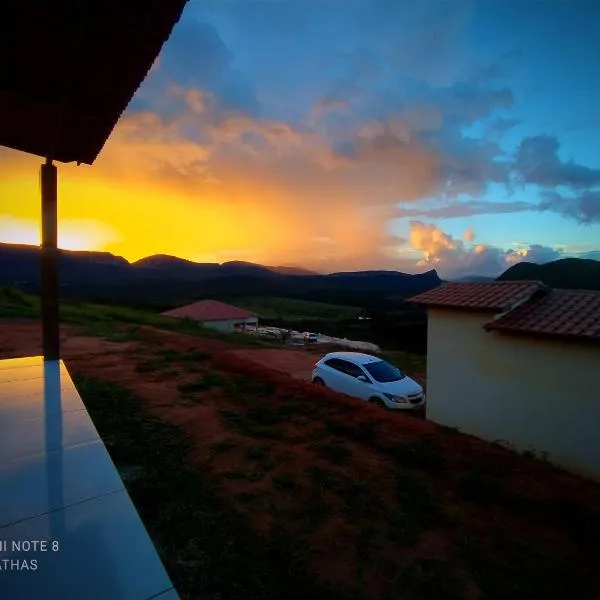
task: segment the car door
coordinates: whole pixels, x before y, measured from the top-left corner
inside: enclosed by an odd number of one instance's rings
[[[334,358],[324,361],[324,367],[320,374],[326,385],[328,387],[336,391],[346,393],[344,390],[347,386],[347,376],[344,371],[344,361]]]
[[[348,361],[341,361],[344,363],[342,367],[347,378],[345,381],[345,393],[352,396],[367,400],[373,395],[373,385],[370,378],[361,367]],[[361,381],[358,377],[363,376],[367,381]]]
[[[335,390],[355,397],[362,397],[363,390],[362,386],[365,385],[357,379],[358,375],[362,374],[362,370],[351,362],[341,359],[335,359],[336,379]]]

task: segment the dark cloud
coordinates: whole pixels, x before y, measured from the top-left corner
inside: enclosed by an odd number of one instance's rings
[[[150,77],[136,102],[155,102],[155,91],[169,83],[198,90],[214,99],[210,117],[216,124],[225,123],[232,113],[241,113],[258,121],[266,121],[254,89],[236,66],[241,64],[259,88],[265,111],[269,112],[264,86],[285,104],[275,118],[305,135],[301,143],[279,135],[276,158],[265,150],[273,146],[255,126],[235,137],[235,143],[255,156],[268,156],[272,170],[283,169],[279,155],[286,155],[282,142],[290,140],[301,149],[290,157],[289,171],[302,171],[296,166],[303,152],[326,169],[327,174],[344,169],[347,182],[360,170],[361,186],[367,186],[363,173],[369,173],[369,193],[373,197],[385,186],[388,199],[412,201],[435,196],[447,204],[431,208],[398,208],[396,217],[452,218],[484,214],[516,213],[531,210],[552,211],[583,223],[598,222],[598,193],[592,189],[600,183],[600,171],[559,157],[560,144],[554,136],[542,135],[525,138],[510,157],[500,144],[507,132],[521,122],[502,113],[516,104],[513,91],[506,83],[521,61],[521,51],[512,49],[495,58],[484,57],[475,66],[461,55],[462,37],[473,11],[471,0],[443,3],[425,0],[416,8],[385,0],[372,0],[372,4],[347,0],[351,8],[341,14],[331,5],[317,9],[303,2],[275,3],[250,2],[236,7],[216,1],[189,9],[162,53],[158,67]],[[478,199],[493,182],[511,191],[515,182],[546,187],[537,206],[523,201],[487,202]],[[305,92],[297,86],[296,69],[309,65],[313,69],[306,81],[319,84]],[[189,129],[203,145],[212,125],[195,118]],[[270,30],[276,47],[288,48],[291,54],[272,53],[265,38]],[[551,189],[560,185],[578,192],[577,197],[566,197]],[[314,49],[288,41],[313,38]],[[173,99],[168,107],[153,106],[161,115],[175,110]],[[255,52],[257,45],[261,50],[246,60],[241,48]],[[209,22],[216,22],[228,43]]]
[[[560,144],[556,137],[548,135],[540,135],[526,138],[520,143],[516,153],[514,168],[518,178],[526,184],[534,184],[544,187],[564,186],[574,189],[584,189],[600,185],[600,170],[581,165],[573,161],[562,161],[558,155]]]
[[[466,217],[484,214],[503,214],[521,212],[535,210],[535,206],[523,201],[499,202],[495,202],[479,200],[473,200],[471,201],[453,202],[446,205],[434,208],[408,208],[402,207],[398,208],[394,216],[395,218],[414,217],[437,218],[447,218]]]
[[[173,31],[160,56],[158,66],[145,82],[133,108],[166,108],[159,106],[155,106],[168,86],[173,84],[212,93],[222,111],[233,111],[258,116],[260,112],[260,106],[254,89],[245,77],[234,68],[234,57],[215,28],[209,23],[197,21],[191,18],[184,18]],[[165,110],[160,110],[161,114],[165,115]],[[165,107],[173,109],[173,105]]]
[[[589,190],[575,196],[568,197],[554,191],[547,191],[543,193],[539,206],[539,210],[547,210],[558,213],[572,219],[585,224],[600,223],[600,190]]]
[[[438,146],[441,150],[444,172],[441,189],[445,196],[456,197],[464,194],[475,197],[483,193],[491,182],[506,184],[509,180],[510,164],[503,159],[503,152],[497,144],[488,140],[463,136],[460,130],[448,128],[440,133],[440,142]]]
[[[514,96],[511,90],[507,87],[496,88],[479,85],[472,81],[461,81],[453,86],[448,90],[439,93],[440,103],[445,109],[445,114],[459,118],[463,124],[469,124],[486,117],[497,109],[507,109],[512,107],[514,103]]]
[[[484,85],[488,85],[492,82],[499,80],[503,80],[513,75],[515,71],[520,65],[522,58],[522,52],[516,48],[502,54],[496,59],[489,63],[475,69],[472,77],[473,81]]]
[[[486,127],[485,137],[490,140],[495,141],[501,140],[507,132],[517,126],[521,123],[520,119],[497,117]]]
[[[393,34],[388,43],[391,63],[395,69],[406,75],[426,81],[434,85],[447,85],[456,80],[461,62],[461,55],[465,47],[465,36],[469,21],[473,14],[474,2],[470,0],[455,0],[451,2],[439,2],[426,0],[418,3],[389,2],[385,5],[390,17],[378,26],[381,31]],[[402,23],[403,29],[402,34],[398,36],[398,22]]]

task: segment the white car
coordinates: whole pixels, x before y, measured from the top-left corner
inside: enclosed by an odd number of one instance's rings
[[[304,332],[303,336],[305,341],[306,342],[310,343],[314,343],[318,342],[318,337],[316,333]]]
[[[422,386],[404,374],[397,368],[379,357],[357,352],[334,352],[328,354],[316,363],[312,375],[312,383],[328,387],[336,391],[396,410],[413,410],[425,406],[425,396]]]

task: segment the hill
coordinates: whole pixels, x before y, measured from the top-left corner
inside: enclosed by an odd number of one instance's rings
[[[238,261],[222,263],[198,263],[167,255],[156,255],[131,263],[123,258],[104,252],[76,252],[62,250],[60,254],[60,289],[63,296],[132,303],[139,302],[160,304],[175,303],[214,296],[227,297],[238,295],[280,296],[359,306],[386,296],[405,297],[435,287],[441,283],[436,270],[414,275],[391,271],[374,271],[339,273],[324,275],[313,273],[294,267],[273,267]],[[35,246],[0,244],[0,284],[16,285],[24,291],[37,292],[40,287],[40,267],[39,248]]]
[[[600,290],[600,262],[589,259],[567,258],[540,265],[528,262],[522,262],[512,266],[497,278],[498,281],[519,280],[538,280],[551,287],[562,289],[577,289]]]
[[[600,597],[600,546],[600,488],[597,483],[576,478],[544,462],[418,418],[386,411],[286,374],[282,365],[312,363],[318,356],[305,350],[237,348],[237,340],[207,339],[199,326],[183,335],[142,325],[162,326],[159,316],[118,307],[110,309],[77,303],[70,316],[95,328],[95,338],[75,327],[63,328],[62,358],[93,421],[125,481],[127,490],[151,537],[159,540],[167,570],[182,599],[223,598],[374,600],[595,600]],[[0,342],[3,356],[22,356],[40,352],[41,338],[39,323],[2,323]],[[104,317],[110,341],[98,330],[99,316]],[[8,292],[13,306],[30,299]]]

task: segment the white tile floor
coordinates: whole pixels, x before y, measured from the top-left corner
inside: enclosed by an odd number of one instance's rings
[[[104,446],[64,365],[60,361],[45,362],[40,356],[0,361],[0,598],[34,600],[51,597],[63,600],[148,600],[152,598],[175,600],[179,598]],[[48,543],[48,549],[35,548],[33,542]]]

